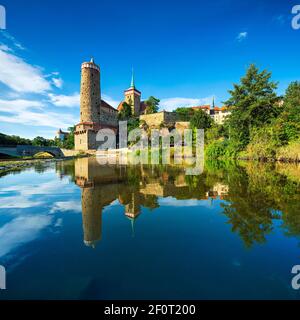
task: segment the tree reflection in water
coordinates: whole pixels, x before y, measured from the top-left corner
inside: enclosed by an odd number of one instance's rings
[[[114,200],[118,200],[124,207],[124,214],[133,221],[142,213],[142,206],[151,210],[159,208],[159,198],[172,197],[178,200],[195,199],[193,200],[221,199],[222,212],[228,219],[227,223],[232,226],[232,231],[240,236],[247,248],[256,243],[261,244],[266,242],[266,236],[272,232],[275,220],[280,222],[285,234],[289,236],[299,236],[300,232],[300,166],[289,164],[267,164],[252,162],[206,162],[203,174],[196,176],[186,176],[183,167],[158,165],[154,166],[99,166],[96,160],[92,158],[82,158],[74,161],[58,162],[55,169],[62,176],[69,176],[82,190],[82,209],[85,244],[93,246],[101,239],[101,217],[103,208],[111,204]]]

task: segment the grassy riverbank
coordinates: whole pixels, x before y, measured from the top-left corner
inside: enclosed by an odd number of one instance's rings
[[[231,145],[228,141],[218,141],[208,144],[205,148],[205,154],[207,159],[216,160],[244,160],[267,161],[289,162],[300,163],[300,141],[293,141],[283,146],[274,145],[271,140],[266,139],[255,143],[250,143],[245,150],[240,151],[236,151]]]
[[[42,164],[58,161],[80,158],[85,157],[91,156],[85,153],[81,153],[75,156],[68,157],[62,158],[55,158],[51,156],[48,155],[50,154],[43,154],[41,153],[34,157],[25,157],[6,159],[0,159],[0,176],[5,173],[13,171],[19,171],[23,169],[27,168],[33,165],[37,165]]]

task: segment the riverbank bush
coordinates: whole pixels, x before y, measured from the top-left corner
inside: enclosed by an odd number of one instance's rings
[[[282,161],[300,161],[300,141],[294,141],[285,146],[282,147],[277,150],[276,155],[277,160]]]
[[[231,109],[231,114],[226,120],[222,128],[213,127],[207,130],[206,135],[206,154],[207,158],[216,159],[233,158],[251,160],[270,160],[293,161],[300,161],[300,82],[292,82],[288,87],[284,96],[282,97],[277,96],[276,91],[278,84],[271,80],[271,73],[266,70],[260,72],[256,66],[252,65],[248,69],[245,76],[242,77],[239,84],[234,84],[233,89],[229,90],[230,98],[224,103]]]
[[[232,143],[228,140],[220,140],[212,142],[205,147],[205,154],[206,158],[211,159],[233,159],[237,158],[238,154],[238,147]]]

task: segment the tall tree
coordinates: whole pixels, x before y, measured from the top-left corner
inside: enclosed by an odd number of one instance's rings
[[[194,114],[190,120],[190,125],[192,129],[206,129],[210,128],[213,122],[212,118],[207,113],[202,110],[198,110],[194,112]]]
[[[157,113],[159,109],[159,106],[160,100],[152,96],[151,96],[145,101],[146,107],[146,114],[150,114]]]
[[[126,120],[131,118],[132,116],[132,109],[130,105],[128,103],[124,102],[123,102],[122,106],[121,111],[120,111],[118,116],[119,120]]]
[[[67,149],[74,149],[75,145],[74,136],[75,129],[75,125],[74,127],[70,127],[68,128],[69,134],[65,140],[64,143],[64,147]]]
[[[179,107],[181,108],[177,108],[175,111],[180,121],[190,121],[191,118],[194,114],[194,110],[192,108],[184,107]]]
[[[277,87],[277,83],[271,81],[271,73],[266,70],[260,71],[253,63],[248,69],[245,76],[240,79],[240,84],[234,84],[233,90],[229,90],[231,97],[224,103],[232,108],[232,113],[228,120],[227,124],[229,127],[230,138],[242,149],[249,143],[251,128],[257,128],[267,123],[270,123],[279,113],[278,99],[275,91]]]
[[[275,124],[282,142],[285,143],[298,139],[300,136],[300,82],[296,81],[291,83],[288,87],[283,101],[282,112],[279,117]]]
[[[34,138],[32,142],[33,145],[36,146],[42,146],[40,147],[48,146],[48,142],[47,139],[46,139],[42,137],[38,136],[39,137]]]

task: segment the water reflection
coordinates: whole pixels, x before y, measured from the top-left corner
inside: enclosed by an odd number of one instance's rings
[[[297,165],[247,163],[241,164],[216,162],[206,163],[204,174],[197,176],[185,176],[184,168],[173,166],[134,166],[130,167],[114,166],[99,166],[95,159],[89,158],[84,158],[71,162],[62,162],[57,164],[57,170],[61,176],[68,175],[81,189],[82,216],[84,235],[84,243],[88,246],[94,247],[101,240],[102,226],[102,210],[116,200],[124,207],[124,215],[131,220],[134,235],[134,222],[143,212],[143,208],[154,210],[160,207],[160,199],[169,198],[180,200],[200,201],[209,200],[211,204],[216,200],[220,201],[221,211],[228,219],[227,223],[231,225],[232,232],[237,233],[247,247],[251,247],[255,243],[265,243],[267,235],[273,232],[274,224],[278,222],[286,236],[300,236],[300,169]]]
[[[0,265],[6,266],[9,277],[9,288],[0,298],[21,299],[81,298],[88,299],[242,299],[299,298],[299,293],[291,288],[291,267],[299,263],[300,210],[300,169],[298,165],[278,164],[207,162],[203,173],[198,176],[187,176],[183,167],[174,166],[99,166],[94,159],[85,158],[69,161],[45,163],[0,177]]]

